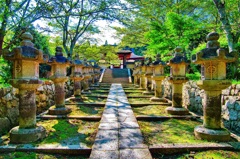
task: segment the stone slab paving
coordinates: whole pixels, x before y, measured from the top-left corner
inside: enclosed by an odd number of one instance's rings
[[[121,84],[112,84],[107,100],[106,104],[105,109],[102,116],[96,137],[95,142],[92,148],[92,153],[91,151],[90,159],[146,159],[151,159],[152,157],[147,145],[143,144],[143,137],[136,119],[129,103],[123,89]]]

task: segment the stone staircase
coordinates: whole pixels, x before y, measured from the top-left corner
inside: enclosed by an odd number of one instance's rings
[[[116,68],[114,69],[106,69],[103,76],[102,81],[102,83],[119,83],[124,84],[129,83],[128,70],[129,69],[120,69]]]

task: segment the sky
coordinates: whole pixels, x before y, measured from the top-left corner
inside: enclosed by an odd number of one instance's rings
[[[99,30],[102,32],[99,34],[94,35],[94,37],[98,39],[98,45],[102,45],[105,44],[106,39],[108,42],[108,44],[116,44],[114,43],[118,44],[120,42],[120,38],[116,38],[116,31],[110,27],[109,28],[109,24],[111,26],[116,26],[120,27],[121,25],[119,23],[115,22],[109,23],[105,21],[101,20],[103,21],[98,21],[97,24],[99,26]]]

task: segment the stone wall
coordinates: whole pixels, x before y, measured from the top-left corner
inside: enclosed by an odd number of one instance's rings
[[[17,125],[18,125],[18,123],[19,109],[18,111],[19,100],[17,96],[18,94],[18,89],[16,89],[12,87],[7,87],[9,88],[0,88],[0,134],[7,132],[8,130]]]
[[[240,132],[240,84],[236,85],[237,84],[233,84],[226,89],[222,91],[222,102],[221,100],[222,106],[222,111],[223,123],[226,128],[234,130],[237,132]],[[202,115],[203,113],[202,105],[202,101],[205,92],[198,87],[194,81],[189,81],[184,85],[183,90],[183,105],[191,111],[197,114]]]
[[[18,94],[18,89],[16,89],[12,87],[7,87],[9,88],[1,88],[0,91],[0,134],[2,134],[8,131],[13,127],[17,125],[18,125],[18,120],[19,112],[18,107],[19,103]],[[41,113],[47,110],[50,106],[54,105],[54,92],[55,88],[53,82],[51,81],[44,81],[43,85],[37,89],[36,94],[36,98],[37,114]],[[65,87],[66,98],[71,96],[73,93],[73,84],[71,81],[67,81]]]

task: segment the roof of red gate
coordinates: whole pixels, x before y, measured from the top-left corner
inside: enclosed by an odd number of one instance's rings
[[[129,50],[128,50],[121,50],[116,53],[118,54],[128,54],[133,52]]]
[[[142,56],[137,55],[133,53],[132,52],[129,59],[138,60],[136,59],[143,60],[144,60],[144,57]]]

